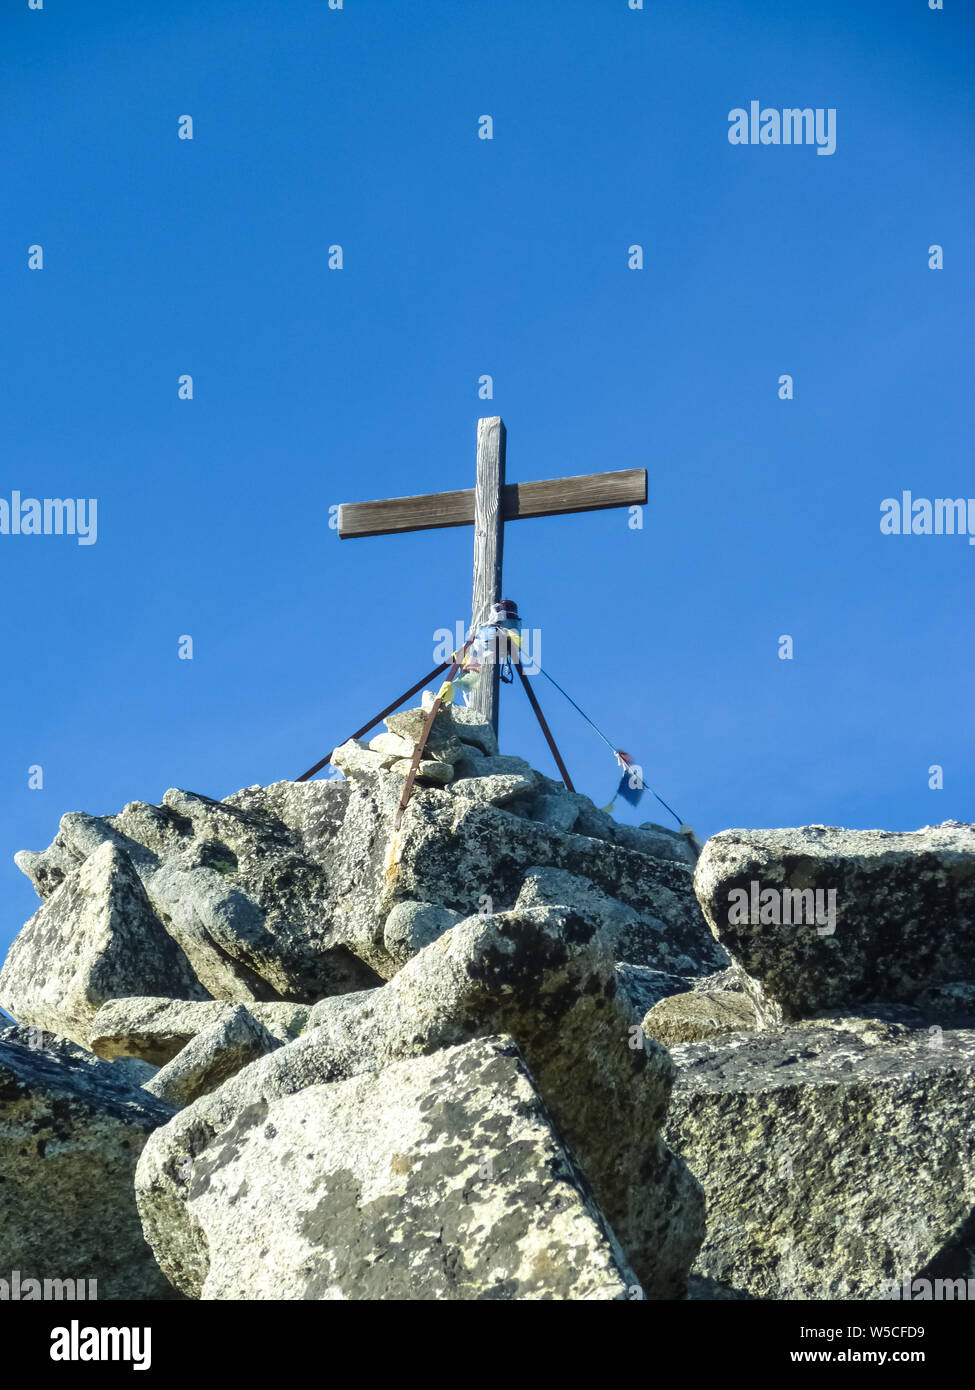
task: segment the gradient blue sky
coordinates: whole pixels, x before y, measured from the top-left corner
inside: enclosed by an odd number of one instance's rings
[[[336,12],[322,0],[113,2],[7,0],[2,15],[4,189],[0,278],[4,311],[1,495],[98,497],[99,541],[1,535],[0,950],[37,905],[11,854],[48,844],[65,810],[107,813],[176,785],[221,797],[242,786],[296,775],[431,665],[432,632],[469,614],[470,530],[341,543],[326,522],[333,503],[471,485],[476,417],[501,413],[508,428],[509,480],[645,465],[651,482],[642,532],[618,512],[518,523],[506,531],[506,589],[543,636],[543,661],[702,836],[727,827],[818,823],[905,828],[972,816],[975,552],[961,537],[882,537],[879,502],[890,495],[975,496],[971,451],[973,260],[973,16],[966,3],[723,0],[627,6],[625,0],[349,0]],[[837,151],[729,145],[728,110],[749,103],[837,108]],[[618,775],[608,752],[543,681],[538,689],[578,786],[605,804]],[[502,710],[502,745],[554,771],[519,691]],[[647,796],[627,820],[669,819]],[[927,246],[944,244],[945,270],[928,270]],[[27,270],[27,246],[44,245],[44,271]],[[194,375],[195,400],[177,400],[179,374]],[[475,138],[480,114],[494,116],[494,142]],[[629,244],[645,246],[645,270],[627,269]],[[477,400],[479,374],[493,374],[495,400]],[[795,400],[777,399],[779,374],[794,375]],[[327,270],[329,244],[344,246],[345,269]],[[179,635],[194,636],[195,660],[177,660]],[[794,636],[795,660],[777,659],[781,633]],[[177,140],[177,118],[194,118],[194,141]],[[44,790],[28,790],[29,765],[44,766]],[[933,763],[944,766],[944,790],[927,787]]]

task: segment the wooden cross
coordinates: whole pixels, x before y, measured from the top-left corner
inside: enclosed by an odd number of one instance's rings
[[[469,525],[474,525],[474,556],[472,625],[484,624],[493,605],[501,601],[504,525],[507,521],[645,504],[647,499],[647,470],[632,469],[516,484],[505,483],[506,430],[500,416],[478,420],[476,456],[476,487],[472,489],[340,505],[338,521],[338,537],[345,539]],[[497,663],[491,664],[492,680],[482,681],[471,697],[471,705],[498,730],[499,670]]]

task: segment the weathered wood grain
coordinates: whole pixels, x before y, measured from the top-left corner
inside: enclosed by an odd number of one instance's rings
[[[340,538],[356,538],[428,529],[436,529],[474,524],[474,489],[396,498],[340,505],[338,532]]]
[[[505,485],[502,494],[502,520],[509,521],[642,504],[647,502],[647,472],[642,468]],[[338,534],[343,539],[470,525],[475,521],[475,489],[455,491],[348,504],[340,506]]]
[[[485,622],[493,605],[502,598],[502,579],[504,522],[502,501],[505,479],[506,432],[501,417],[489,417],[478,420],[474,520],[474,546],[472,627]],[[500,665],[493,660],[471,696],[470,704],[498,733]]]
[[[647,500],[647,470],[632,469],[507,485],[504,497],[504,520],[515,520],[644,504]]]

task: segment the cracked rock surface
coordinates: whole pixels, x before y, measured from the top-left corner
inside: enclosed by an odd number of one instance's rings
[[[693,1273],[728,1294],[773,1299],[877,1300],[885,1297],[886,1280],[911,1276],[936,1259],[970,1217],[975,1203],[975,1032],[934,1030],[887,1021],[881,1016],[814,1021],[776,1031],[672,1047],[678,1072],[664,1135],[706,1188],[708,1230]]]
[[[162,1266],[190,1296],[213,1299],[555,1299],[624,1300],[639,1283],[551,1122],[511,1038],[487,1037],[332,1082],[253,1102],[242,1110],[213,1144],[178,1171],[192,1242],[171,1259],[162,1240]],[[142,1199],[148,1229],[154,1233],[156,1210],[149,1199]],[[144,1165],[147,1181],[159,1146]]]
[[[142,1234],[133,1185],[135,1165],[148,1136],[172,1117],[173,1109],[140,1088],[147,1077],[141,1064],[103,1062],[64,1039],[40,1035],[36,1029],[0,1028],[0,1268],[6,1281],[16,1269],[21,1279],[85,1281],[96,1282],[98,1299],[170,1299],[177,1296],[157,1265]]]
[[[21,1025],[0,1033],[0,1263],[42,1280],[92,1269],[102,1298],[467,1300],[874,1299],[910,1276],[975,1277],[975,941],[975,827],[952,823],[911,833],[824,828],[722,832],[704,845],[659,825],[628,826],[510,754],[468,708],[438,716],[400,829],[395,817],[426,710],[402,710],[366,743],[341,745],[332,758],[348,779],[247,787],[221,801],[180,789],[109,816],[67,813],[48,849],[16,856],[42,898],[0,970],[0,1002]]]
[[[975,954],[975,827],[955,822],[908,833],[815,826],[784,830],[728,830],[708,840],[695,871],[695,889],[712,931],[731,954],[763,1020],[771,1025],[808,1016],[820,1010],[870,1001],[911,1002],[928,986],[972,979]]]

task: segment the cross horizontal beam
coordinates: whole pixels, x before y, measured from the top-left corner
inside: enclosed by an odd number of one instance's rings
[[[630,469],[555,479],[505,485],[503,492],[503,520],[508,521],[645,504],[647,500],[647,470]],[[474,519],[475,489],[345,504],[339,507],[338,532],[340,538],[353,538],[473,525]]]

